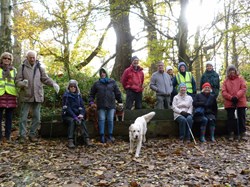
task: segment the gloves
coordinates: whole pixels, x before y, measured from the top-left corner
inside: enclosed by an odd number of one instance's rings
[[[81,121],[77,116],[75,118],[74,116],[74,120],[78,123],[81,123]]]
[[[25,79],[23,81],[24,86],[27,87],[28,87],[28,81],[29,80]]]
[[[185,117],[189,117],[187,116],[190,115],[190,114],[184,111],[183,110],[180,114]]]
[[[81,114],[79,114],[78,117],[79,119],[83,119],[84,116]]]
[[[233,96],[231,100],[234,106],[236,106],[238,102],[238,98],[234,96]]]
[[[60,88],[58,84],[57,83],[53,83],[53,87],[58,95]]]

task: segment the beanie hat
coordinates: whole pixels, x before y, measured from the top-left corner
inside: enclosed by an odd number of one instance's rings
[[[187,67],[185,63],[184,62],[180,62],[178,65],[178,70],[180,70],[180,67],[182,66],[186,67],[185,68],[187,72]]]
[[[214,65],[213,61],[207,61],[206,63],[206,67],[208,65],[214,66]]]
[[[186,84],[184,83],[180,83],[178,87],[178,89],[179,91],[181,87],[186,87]]]
[[[236,67],[232,64],[228,66],[228,71],[235,70],[236,70]]]
[[[202,85],[202,89],[206,87],[210,87],[211,89],[211,84],[208,82],[207,82]]]
[[[171,70],[173,70],[172,66],[167,66],[166,69],[166,71]]]
[[[131,62],[133,62],[134,60],[138,60],[140,59],[136,56],[134,56],[131,58]]]

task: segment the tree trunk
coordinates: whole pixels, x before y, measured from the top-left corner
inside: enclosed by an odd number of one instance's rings
[[[130,29],[129,16],[130,5],[128,1],[112,0],[109,1],[110,5],[110,13],[112,24],[116,34],[116,57],[114,66],[111,75],[111,77],[115,79],[116,80],[120,80],[120,78],[124,70],[129,66],[131,62],[132,46],[132,38]]]
[[[160,42],[157,39],[157,33],[156,29],[157,21],[155,17],[155,13],[153,5],[154,4],[154,0],[147,0],[149,1],[145,1],[145,3],[147,11],[147,18],[144,20],[148,35],[147,37],[148,51],[148,60],[151,64],[149,71],[150,75],[151,74],[157,70],[157,62],[162,60],[163,52],[165,50],[161,50],[159,49],[163,47],[160,46]]]
[[[18,67],[20,65],[21,61],[21,49],[22,51],[21,47],[22,48],[21,44],[18,39],[18,36],[16,35],[14,35],[14,39],[13,52],[13,58],[14,56],[13,63],[15,67]],[[13,9],[14,19],[17,14],[18,16],[17,12],[18,14],[18,8],[17,6],[13,6]],[[13,0],[13,4],[15,5],[17,4],[17,0]]]
[[[187,46],[188,28],[187,21],[185,15],[186,10],[189,2],[189,0],[180,0],[181,7],[180,16],[178,22],[178,28],[179,30],[177,36],[177,44],[179,51],[179,53],[178,58],[179,62],[185,62],[189,67],[191,72],[191,70],[190,61],[187,55]]]
[[[6,51],[11,52],[11,38],[10,21],[10,0],[1,0],[1,21],[0,38],[0,52],[1,54]]]

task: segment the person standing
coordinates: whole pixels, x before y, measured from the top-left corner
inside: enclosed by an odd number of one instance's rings
[[[174,88],[178,88],[178,85],[181,83],[185,83],[185,84],[187,88],[187,94],[193,97],[196,93],[196,83],[193,76],[192,76],[191,72],[189,72],[187,71],[187,67],[185,63],[184,62],[180,62],[178,65],[178,71],[179,71],[175,77],[174,76],[173,82],[173,86]]]
[[[139,65],[139,59],[137,56],[133,56],[131,60],[131,65],[124,71],[122,76],[121,78],[121,82],[126,92],[126,104],[125,108],[129,110],[131,110],[133,106],[134,101],[135,103],[135,109],[141,109],[142,107],[142,96],[144,79],[143,67],[142,69]]]
[[[158,61],[158,71],[154,72],[152,75],[150,83],[150,88],[154,91],[156,92],[156,98],[157,102],[155,108],[158,109],[170,109],[170,99],[173,88],[171,78],[164,70],[164,63],[160,61],[159,63]]]
[[[174,77],[173,67],[171,66],[167,66],[166,68],[166,72],[170,75],[172,83],[173,85],[173,80],[175,76]],[[173,90],[171,94],[170,100],[170,104],[172,107],[172,104],[174,96],[178,94],[177,89],[176,91],[176,87],[173,86]]]
[[[209,126],[210,132],[210,137],[212,142],[215,142],[214,132],[215,130],[216,123],[217,109],[218,111],[217,103],[215,95],[211,94],[212,92],[212,88],[210,84],[210,83],[207,82],[202,85],[202,92],[194,97],[194,99],[193,104],[194,108],[202,107],[200,108],[204,109],[204,113],[194,113],[194,121],[199,123],[200,125],[200,141],[202,142],[206,142],[205,135],[207,126]]]
[[[192,129],[193,121],[192,113],[193,111],[193,100],[191,96],[187,94],[187,88],[185,84],[186,83],[180,83],[178,89],[179,89],[179,93],[175,96],[173,100],[172,107],[174,114],[174,121],[175,119],[178,123],[179,125],[179,137],[180,141],[182,141],[187,140],[185,141],[190,142],[190,130]]]
[[[23,144],[26,140],[26,136],[28,133],[29,140],[32,142],[37,142],[38,140],[36,136],[37,130],[39,126],[40,120],[40,112],[41,104],[44,100],[44,95],[43,84],[50,86],[53,86],[57,94],[59,91],[59,85],[50,78],[45,71],[44,67],[42,67],[40,62],[37,59],[37,55],[35,51],[29,50],[26,55],[26,58],[20,66],[19,66],[15,80],[16,86],[20,88],[19,98],[21,103],[21,108],[20,115],[21,115],[19,123],[19,142]],[[31,126],[29,134],[26,127],[27,122],[27,118],[30,110],[32,111],[32,121]]]
[[[10,52],[5,52],[1,54],[0,61],[0,139],[4,142],[10,142],[11,140],[11,135],[12,121],[13,111],[17,106],[17,91],[16,89],[14,80],[16,75],[16,70],[13,66],[12,64],[13,60],[13,56]],[[3,113],[5,110],[5,134],[3,137],[2,130]]]
[[[66,90],[63,96],[63,112],[62,114],[63,122],[68,125],[68,146],[69,148],[73,148],[75,147],[74,140],[74,132],[76,127],[76,123],[80,124],[81,125],[81,129],[83,133],[82,135],[86,146],[89,146],[89,134],[86,127],[84,117],[85,113],[85,109],[82,97],[81,98],[80,90],[78,86],[78,82],[75,80],[70,80],[67,85]]]
[[[107,71],[103,68],[101,68],[99,72],[100,78],[99,80],[95,82],[91,88],[89,96],[89,103],[90,105],[94,104],[95,99],[96,97],[96,102],[98,113],[98,122],[100,138],[100,142],[103,143],[112,143],[114,142],[113,131],[114,121],[114,117],[116,105],[116,99],[118,103],[122,104],[122,100],[121,93],[118,86],[114,80],[110,78],[109,77]],[[108,129],[108,136],[106,140],[105,136],[105,123],[107,117]]]
[[[202,90],[202,85],[207,82],[209,82],[212,88],[212,90],[211,94],[215,95],[216,99],[218,97],[219,93],[220,85],[220,81],[218,73],[215,70],[214,72],[213,66],[213,62],[211,61],[207,61],[206,64],[206,70],[203,74],[201,78],[200,85],[200,90]]]
[[[247,103],[246,94],[247,90],[246,86],[246,82],[243,77],[240,76],[239,73],[234,65],[229,65],[227,68],[226,74],[226,78],[223,83],[222,88],[222,95],[224,99],[224,108],[226,109],[227,113],[227,128],[230,142],[231,141],[233,141],[235,137],[236,138],[241,136],[243,140],[247,139],[246,134],[246,111]],[[235,116],[235,109],[237,113],[237,116]]]

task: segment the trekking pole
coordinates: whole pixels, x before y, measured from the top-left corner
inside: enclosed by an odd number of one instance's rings
[[[188,120],[186,123],[188,127],[190,133],[193,139],[195,146],[197,144],[193,135],[192,131],[188,122]]]

